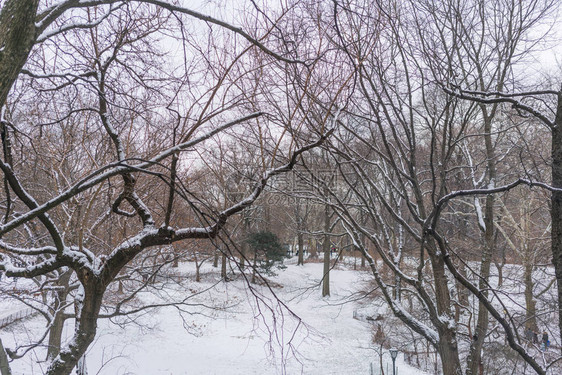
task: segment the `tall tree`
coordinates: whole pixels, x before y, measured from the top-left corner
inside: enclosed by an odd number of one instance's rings
[[[76,367],[95,337],[106,293],[127,269],[151,249],[188,239],[214,239],[231,218],[252,204],[262,193],[269,179],[291,169],[303,153],[321,143],[328,132],[320,132],[308,139],[298,140],[290,125],[271,113],[265,117],[259,90],[247,92],[244,86],[256,80],[247,77],[258,67],[271,73],[287,64],[302,64],[282,47],[279,54],[265,45],[283,46],[282,36],[271,32],[277,24],[273,15],[261,14],[246,31],[238,26],[167,1],[151,0],[127,1],[110,0],[42,2],[9,0],[3,3],[0,13],[0,105],[3,109],[2,124],[3,159],[0,165],[7,188],[3,198],[8,204],[0,230],[2,251],[0,269],[9,277],[34,278],[69,269],[79,287],[71,296],[76,307],[76,323],[72,338],[49,363],[46,374],[68,374]],[[223,207],[209,206],[183,184],[181,174],[190,172],[188,161],[210,146],[208,140],[219,134],[225,137],[235,135],[242,123],[263,128],[262,139],[256,139],[265,161],[259,171],[259,177],[245,196]],[[76,170],[71,174],[38,168],[38,174],[59,184],[43,185],[23,173],[48,150],[40,145],[42,137],[73,136],[64,126],[75,119],[86,135],[64,156]],[[170,36],[185,50],[179,64],[170,69],[178,60],[157,47],[167,45],[158,42]],[[18,234],[25,226],[35,226],[45,239],[44,243],[28,243]],[[189,32],[192,20],[201,20],[211,27],[203,35]],[[34,96],[46,98],[37,112],[29,113],[26,105]],[[71,216],[65,210],[86,197],[92,200],[92,209],[85,210],[79,203]],[[179,207],[187,207],[192,220],[181,221],[175,213]],[[79,226],[73,229],[77,236],[64,236],[67,223]],[[14,359],[23,354],[18,350],[6,350]],[[12,152],[12,141],[17,141],[18,153]],[[287,9],[279,9],[280,20]],[[95,199],[101,191],[106,199]]]

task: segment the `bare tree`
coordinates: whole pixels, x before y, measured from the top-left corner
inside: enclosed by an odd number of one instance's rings
[[[349,233],[368,260],[373,274],[390,308],[405,324],[432,344],[440,355],[444,374],[457,374],[463,370],[460,348],[466,343],[471,349],[467,359],[469,372],[477,374],[490,313],[503,327],[508,343],[538,373],[544,373],[549,364],[543,367],[531,353],[526,352],[513,318],[491,303],[486,293],[502,300],[488,283],[496,238],[494,225],[496,205],[494,194],[509,190],[526,181],[511,179],[514,169],[498,176],[498,163],[504,157],[496,154],[509,129],[494,121],[502,106],[488,107],[468,102],[459,102],[441,92],[434,78],[444,76],[451,82],[458,80],[469,86],[483,87],[487,90],[502,89],[512,75],[511,63],[519,57],[517,45],[550,8],[553,3],[491,4],[480,2],[415,2],[409,3],[379,2],[372,4],[350,1],[333,3],[335,43],[348,57],[350,68],[357,73],[357,90],[354,96],[353,109],[341,117],[337,143],[333,141],[332,153],[353,193],[353,201],[367,212],[373,225],[361,225],[352,204],[340,198],[333,204]],[[450,210],[463,199],[472,199],[470,214],[482,233],[482,242],[471,240],[470,245],[476,247],[480,270],[470,270],[479,276],[476,286],[458,264],[466,266],[475,259],[459,252],[446,218],[456,214]],[[475,333],[456,323],[452,308],[467,290],[478,299],[479,316]],[[415,315],[392,292],[392,288],[406,292],[394,279],[396,275],[419,303],[417,311],[424,311],[425,316]],[[416,253],[409,252],[406,264],[397,261],[398,247],[394,238],[403,229],[407,243],[413,241],[420,246]],[[381,265],[367,253],[362,234],[373,244],[382,259]],[[478,155],[467,153],[464,145],[471,139],[479,139]],[[482,172],[475,178],[476,165],[483,165]],[[355,142],[346,141],[347,134],[353,134]],[[457,291],[450,287],[454,277]],[[488,27],[494,28],[494,32],[481,31]],[[485,196],[483,210],[480,196]],[[511,11],[496,7],[513,7]],[[519,17],[523,12],[530,17]]]
[[[111,0],[44,2],[37,0],[9,0],[4,2],[0,14],[0,106],[4,107],[2,122],[3,160],[0,165],[5,181],[6,218],[0,228],[2,253],[0,268],[9,277],[33,278],[59,272],[72,274],[78,285],[72,296],[76,309],[76,322],[73,336],[52,359],[47,374],[69,374],[75,366],[83,367],[83,355],[96,336],[97,321],[101,314],[105,295],[135,261],[152,248],[166,246],[183,240],[215,238],[231,218],[250,206],[262,193],[269,179],[291,169],[303,153],[323,142],[329,131],[325,129],[304,141],[291,136],[291,125],[264,113],[258,91],[250,93],[239,86],[255,67],[274,70],[289,64],[302,64],[284,51],[276,53],[264,43],[279,44],[280,36],[271,33],[278,21],[262,13],[249,32],[235,25],[169,2],[156,0],[126,1]],[[247,195],[221,207],[208,205],[182,183],[183,170],[196,151],[208,147],[208,139],[236,135],[238,124],[249,124],[263,128],[269,142],[260,146],[265,163]],[[55,187],[38,185],[34,179],[20,177],[27,163],[48,151],[40,145],[43,134],[72,135],[63,131],[68,119],[78,121],[91,136],[67,152],[76,174],[61,173],[43,174],[60,184]],[[185,51],[179,67],[170,74],[162,61],[168,54],[156,46],[168,35],[177,35],[173,38]],[[26,226],[36,226],[44,242],[28,243],[19,239],[19,229]],[[24,103],[32,100],[32,92],[51,97],[38,112],[28,115]],[[188,29],[195,18],[210,27],[203,33],[204,43]],[[181,222],[175,214],[179,202],[184,202],[193,220]],[[294,142],[287,147],[281,147],[286,133]],[[93,202],[89,211],[80,203],[85,197]],[[75,235],[66,237],[63,227],[68,224]],[[64,304],[54,309],[54,318],[64,310]],[[12,358],[21,355],[19,351],[5,350]],[[280,19],[288,9],[280,9]],[[285,131],[275,132],[274,125]],[[102,192],[108,199],[98,199]],[[161,194],[164,186],[169,194]],[[271,143],[278,152],[271,152]]]

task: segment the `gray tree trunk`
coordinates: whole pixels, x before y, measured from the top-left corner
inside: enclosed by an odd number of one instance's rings
[[[225,252],[221,252],[221,276],[222,280],[227,281],[227,259],[226,254]]]
[[[534,284],[532,278],[533,264],[527,259],[525,265],[524,278],[525,292],[524,290],[525,298],[526,312],[525,327],[535,332],[538,332],[538,329],[536,319],[536,303],[533,294],[533,290]]]
[[[304,265],[304,237],[302,233],[300,231],[297,235],[298,245],[298,258],[297,265]]]
[[[364,226],[365,226],[367,222],[367,218],[363,210],[361,210],[360,215],[361,225]],[[361,256],[361,269],[363,269],[366,267],[365,258],[360,252]],[[366,251],[368,250],[367,243],[365,240],[365,234],[361,233],[361,236],[362,240],[366,247]]]
[[[254,251],[253,260],[253,266],[251,283],[254,284],[256,283],[257,265],[257,251]]]
[[[562,338],[562,191],[553,191],[551,197],[551,221],[552,225],[551,236],[551,242],[553,262],[557,281],[558,295],[559,330]],[[559,189],[562,188],[562,90],[558,94],[557,113],[556,111],[555,125],[552,129],[551,153],[552,159],[552,186]]]
[[[216,249],[215,248],[213,262],[213,267],[216,268],[218,267],[219,253],[220,252]]]
[[[240,254],[241,252],[240,261],[240,269],[243,271],[245,267],[245,260],[246,256],[248,253],[247,249],[248,247],[247,241],[246,241],[248,237],[250,229],[250,222],[249,220],[246,216],[244,219],[244,239],[240,247]],[[243,214],[247,216],[247,213]]]
[[[39,0],[7,0],[2,9],[0,15],[0,109],[5,104],[8,94],[26,61],[33,46],[36,40],[36,32],[35,21]]]
[[[78,362],[94,339],[97,331],[97,320],[106,286],[94,277],[89,275],[81,279],[84,284],[84,296],[80,311],[77,317],[77,328],[70,345],[55,358],[46,371],[46,375],[69,375],[76,366]]]
[[[486,197],[484,220],[485,225],[484,240],[484,249],[481,258],[479,281],[479,288],[482,294],[487,298],[489,288],[488,283],[490,276],[490,269],[495,248],[494,227],[494,206],[495,196],[491,194]],[[468,361],[467,375],[475,375],[479,374],[483,343],[488,329],[489,319],[489,313],[487,308],[481,303],[479,303],[477,323],[475,330],[476,340],[472,340],[467,361]],[[486,152],[488,172],[488,181],[495,185],[496,175],[496,171],[495,154],[492,137],[492,121],[496,107],[492,110],[492,114],[488,114],[487,108],[482,104],[482,108],[484,119],[484,136]]]
[[[196,282],[200,282],[201,280],[200,273],[200,269],[203,262],[199,262],[199,259],[196,252],[194,255],[195,266],[196,268],[195,280]]]
[[[455,328],[441,322],[435,322],[439,337],[438,349],[442,363],[443,375],[458,375],[462,374],[459,356],[457,338]],[[435,288],[436,300],[437,308],[437,312],[440,317],[453,317],[451,313],[451,299],[447,276],[446,277],[444,261],[436,256],[431,257]]]
[[[301,217],[299,200],[297,199],[296,205],[295,212],[297,227],[297,231],[298,253],[298,258],[297,265],[304,265],[304,244],[303,225],[304,221],[302,217]]]
[[[318,258],[317,247],[317,242],[315,238],[311,238],[310,240],[309,238],[309,251],[310,253],[309,257],[313,259],[317,259]]]
[[[56,313],[49,333],[48,347],[47,352],[47,360],[52,360],[59,354],[62,340],[62,335],[65,321],[64,312],[62,311]],[[53,306],[55,311],[65,307],[67,298],[69,291],[69,281],[73,272],[72,270],[68,270],[61,274],[57,283],[61,287],[55,293],[55,300]]]
[[[330,264],[330,252],[331,248],[330,243],[330,234],[329,236],[330,228],[330,217],[329,206],[325,204],[324,221],[324,230],[323,251],[324,255],[323,266],[323,272],[322,295],[324,297],[330,295],[330,282],[329,278]]]
[[[2,340],[0,338],[0,374],[3,375],[11,375],[11,370],[9,364],[8,357],[3,346]]]
[[[65,320],[63,312],[60,312],[55,315],[51,328],[49,332],[49,336],[47,356],[47,360],[52,360],[58,355],[60,351],[62,334]]]

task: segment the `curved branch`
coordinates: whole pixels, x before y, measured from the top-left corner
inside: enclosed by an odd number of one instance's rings
[[[124,165],[120,162],[112,163],[93,172],[79,181],[56,197],[17,217],[5,224],[0,226],[0,236],[27,222],[41,215],[78,194],[128,170],[142,171],[170,156],[180,151],[184,151],[204,141],[221,132],[234,126],[263,115],[263,112],[256,112],[229,122],[199,137],[172,147],[167,150],[162,152],[151,159],[136,165]]]
[[[514,108],[525,111],[538,119],[550,128],[552,129],[555,125],[555,123],[536,109],[528,105],[522,103],[514,98],[520,95],[512,94],[486,93],[474,92],[476,94],[470,94],[473,92],[457,89],[451,89],[443,86],[443,90],[450,95],[462,99],[485,104],[506,103],[511,104]],[[554,92],[546,91],[542,93],[550,94]],[[496,96],[491,98],[486,98],[489,96]]]

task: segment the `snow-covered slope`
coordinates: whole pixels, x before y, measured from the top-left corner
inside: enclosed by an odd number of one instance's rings
[[[351,270],[333,270],[330,275],[332,290],[331,297],[322,299],[319,284],[322,274],[322,263],[308,263],[300,267],[292,264],[272,278],[271,289],[261,285],[251,292],[240,276],[227,283],[219,282],[213,289],[205,290],[218,281],[217,270],[209,266],[204,269],[203,283],[194,283],[192,276],[183,280],[182,285],[165,289],[163,293],[177,298],[196,292],[202,292],[188,301],[194,306],[184,307],[184,313],[173,307],[160,308],[138,317],[124,326],[108,320],[100,320],[97,338],[87,354],[88,374],[113,375],[136,374],[140,375],[223,374],[323,374],[369,374],[370,363],[378,363],[378,356],[372,346],[372,329],[369,323],[353,319],[353,312],[358,306],[348,298],[365,284],[362,279],[368,279],[368,274]],[[9,331],[2,332],[2,338],[9,346],[16,339],[40,330],[45,322],[37,317],[10,327]],[[19,361],[14,365],[15,374],[41,374],[46,364],[36,363],[45,357],[41,350],[25,361]],[[399,356],[397,363],[400,375],[420,374],[420,371],[404,364]],[[184,263],[176,274],[192,275],[194,271],[192,263]],[[389,354],[384,353],[383,360],[390,362]],[[147,303],[155,296],[143,296]],[[272,292],[283,302],[278,304]]]

